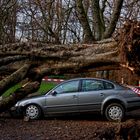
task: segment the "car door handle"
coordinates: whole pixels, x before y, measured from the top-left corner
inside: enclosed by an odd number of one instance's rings
[[[104,96],[104,93],[100,93],[100,96]]]
[[[73,95],[73,98],[76,99],[78,98],[77,95]]]

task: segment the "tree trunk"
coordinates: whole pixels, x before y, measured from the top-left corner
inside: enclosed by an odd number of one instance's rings
[[[92,43],[94,40],[94,38],[89,24],[87,15],[86,14],[82,1],[83,0],[76,0],[76,4],[77,12],[78,17],[83,29],[84,35],[83,43]]]
[[[99,0],[92,0],[92,7],[93,11],[92,9],[93,13],[93,25],[95,33],[95,38],[96,40],[100,40],[104,37],[102,37],[104,33],[105,29],[105,25],[104,20],[102,15],[104,14],[100,12],[102,12],[99,5]]]
[[[111,18],[110,22],[107,28],[106,27],[106,31],[104,33],[103,37],[104,39],[109,38],[110,38],[115,30],[118,20],[120,16],[121,10],[123,5],[123,1],[125,0],[116,0],[114,4],[113,12]]]

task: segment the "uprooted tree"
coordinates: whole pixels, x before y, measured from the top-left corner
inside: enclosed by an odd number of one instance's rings
[[[0,96],[2,96],[5,91],[9,88],[13,86],[18,83],[22,83],[22,86],[9,96],[0,100],[0,113],[8,109],[12,106],[19,100],[25,97],[29,94],[35,91],[39,88],[42,78],[46,75],[54,75],[72,73],[80,73],[91,70],[101,70],[118,69],[124,67],[130,70],[140,76],[140,22],[131,22],[126,23],[120,34],[120,40],[116,41],[112,39],[108,39],[100,41],[98,41],[93,44],[86,44],[64,45],[49,45],[41,43],[28,42],[24,43],[6,44],[0,46],[0,74],[1,78],[0,85]]]

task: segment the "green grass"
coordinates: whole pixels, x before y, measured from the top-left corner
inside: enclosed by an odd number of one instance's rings
[[[38,91],[36,91],[40,93],[38,94],[42,94],[45,93],[55,86],[56,84],[57,83],[47,82],[42,82]],[[19,88],[22,86],[19,84],[18,84],[14,86],[9,89],[1,96],[6,97],[7,97]]]
[[[56,84],[57,83],[47,82],[42,82],[40,87],[38,91],[40,94],[46,93],[48,91],[53,88]]]

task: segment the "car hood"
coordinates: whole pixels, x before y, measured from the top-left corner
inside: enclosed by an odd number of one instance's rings
[[[34,100],[39,99],[45,96],[43,95],[37,95],[39,96],[29,97],[25,98],[19,101],[14,105],[17,106],[24,106],[24,104],[28,102],[29,103]]]

